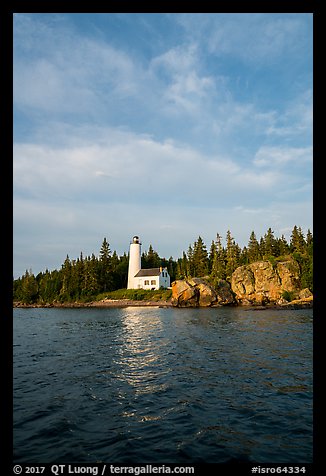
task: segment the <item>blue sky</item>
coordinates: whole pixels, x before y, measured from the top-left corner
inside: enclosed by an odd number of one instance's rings
[[[98,252],[104,237],[108,239],[111,249],[121,254],[128,251],[130,238],[136,234],[141,237],[145,251],[151,243],[160,256],[177,258],[201,235],[208,247],[218,232],[224,239],[228,229],[241,246],[247,245],[252,229],[259,239],[271,226],[276,237],[283,234],[288,238],[294,225],[301,226],[304,232],[312,228],[312,52],[313,14],[256,14],[252,13],[170,14],[18,14],[14,18],[14,276],[19,277],[27,268],[35,272],[60,268],[67,253],[72,258]]]

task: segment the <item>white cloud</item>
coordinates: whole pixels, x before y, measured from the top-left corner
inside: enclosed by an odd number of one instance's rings
[[[198,47],[194,42],[189,44],[180,45],[152,59],[150,66],[150,72],[163,80],[163,98],[165,103],[164,110],[173,113],[186,113],[192,115],[198,114],[199,112],[204,113],[203,103],[210,97],[210,101],[216,93],[216,85],[221,79],[217,76],[213,77],[202,72]]]
[[[305,165],[311,163],[312,163],[312,147],[297,148],[293,147],[279,146],[261,146],[257,152],[253,160],[253,164],[259,167],[281,167],[293,162],[295,166]]]
[[[87,132],[91,136],[86,137],[84,128],[70,128],[69,142],[61,146],[34,144],[15,144],[14,149],[14,190],[17,195],[37,198],[41,200],[79,200],[86,196],[89,201],[105,200],[131,202],[137,199],[141,204],[146,203],[147,197],[152,196],[151,200],[172,203],[176,199],[181,203],[199,203],[209,205],[220,200],[233,200],[233,196],[241,192],[247,197],[253,196],[256,190],[267,195],[283,185],[287,180],[274,170],[256,170],[242,166],[231,158],[226,156],[204,154],[187,145],[171,141],[157,141],[150,137],[108,128],[92,128]],[[288,155],[282,154],[279,149],[262,148],[255,156],[255,165],[262,165],[272,157],[279,161]],[[57,144],[62,143],[61,138],[57,137]],[[81,137],[80,144],[77,136]],[[287,154],[294,152],[287,150]]]
[[[313,122],[312,95],[312,91],[309,89],[296,97],[295,100],[290,102],[283,113],[274,116],[273,120],[270,124],[266,131],[267,135],[276,137],[293,139],[297,140],[302,137],[309,140],[312,138]]]
[[[246,61],[255,61],[256,65],[270,63],[276,58],[282,56],[286,51],[293,50],[300,51],[300,46],[304,37],[301,32],[305,27],[304,19],[297,16],[286,15],[282,18],[269,14],[247,14],[244,13],[235,15],[218,15],[212,16],[211,22],[215,24],[215,28],[208,29],[207,39],[210,52],[219,55],[229,55],[238,57]]]
[[[196,66],[197,62],[198,48],[194,42],[190,44],[180,45],[173,48],[160,55],[153,58],[151,62],[151,67],[153,71],[158,71],[162,70],[163,75],[164,74],[168,73],[172,75],[177,75],[186,71],[190,71]]]

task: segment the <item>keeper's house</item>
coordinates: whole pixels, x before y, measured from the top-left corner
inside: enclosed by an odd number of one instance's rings
[[[134,277],[134,282],[135,288],[153,290],[157,290],[161,288],[168,288],[170,285],[170,277],[168,272],[166,268],[159,267],[161,268],[140,269]]]

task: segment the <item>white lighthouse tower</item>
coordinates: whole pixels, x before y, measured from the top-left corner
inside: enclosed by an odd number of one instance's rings
[[[135,276],[141,269],[141,244],[140,240],[138,236],[134,236],[130,244],[129,262],[128,275],[128,282],[127,289],[133,289],[137,288],[135,281]]]

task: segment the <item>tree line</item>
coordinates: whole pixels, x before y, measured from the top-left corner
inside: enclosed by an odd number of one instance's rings
[[[301,284],[302,288],[308,287],[313,292],[313,236],[309,229],[305,236],[300,227],[294,226],[289,243],[283,235],[279,238],[275,237],[271,228],[258,240],[253,230],[250,235],[248,245],[242,248],[237,244],[229,229],[226,234],[225,245],[223,245],[222,238],[218,233],[208,249],[201,236],[182,253],[182,257],[174,260],[172,256],[168,259],[161,258],[150,244],[148,252],[143,252],[141,258],[141,265],[143,269],[162,266],[167,267],[172,281],[192,276],[202,277],[207,276],[213,280],[220,279],[230,280],[233,272],[237,267],[261,260],[269,260],[273,265],[278,261],[289,258],[296,260],[299,264],[301,272]],[[98,256],[93,255],[84,257],[82,251],[77,259],[71,259],[67,256],[59,270],[40,272],[35,276],[31,270],[27,270],[23,276],[14,280],[13,287],[14,300],[28,304],[40,303],[87,301],[96,299],[98,295],[119,289],[126,288],[127,284],[129,256],[125,253],[121,256],[117,255],[116,251],[111,252],[109,242],[104,237]]]

